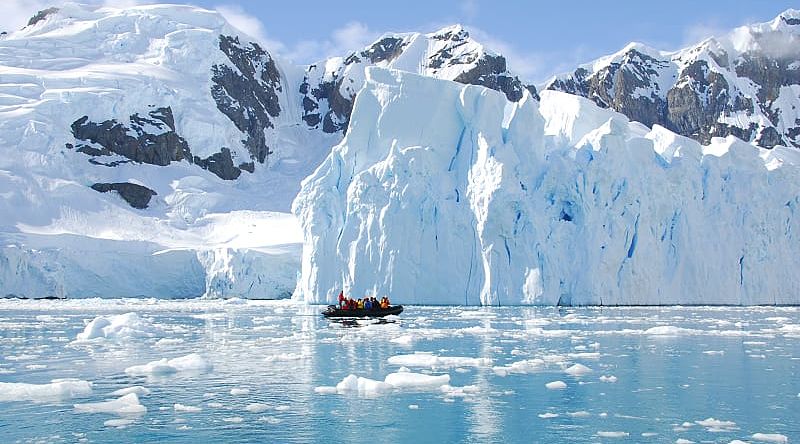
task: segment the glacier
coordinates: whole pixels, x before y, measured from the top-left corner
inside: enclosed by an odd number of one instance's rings
[[[365,85],[356,98],[347,135],[312,175],[305,179],[292,208],[302,226],[304,241],[301,275],[294,297],[312,303],[333,303],[340,290],[359,297],[365,294],[388,295],[393,302],[478,305],[539,304],[543,305],[772,304],[799,303],[800,283],[793,277],[799,264],[796,209],[800,201],[797,152],[786,148],[761,149],[732,137],[712,139],[707,147],[655,125],[650,129],[613,111],[599,108],[585,98],[544,90],[539,104],[526,92],[519,102],[511,102],[493,90],[374,67],[367,68]]]

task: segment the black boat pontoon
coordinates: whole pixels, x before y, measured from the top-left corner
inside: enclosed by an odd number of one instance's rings
[[[326,310],[321,313],[328,318],[342,318],[365,317],[382,317],[390,315],[399,315],[403,310],[403,306],[401,305],[390,306],[385,309],[378,308],[374,309],[343,309],[333,305],[329,305]]]

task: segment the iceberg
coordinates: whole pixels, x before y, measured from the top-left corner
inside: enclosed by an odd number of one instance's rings
[[[294,297],[311,303],[334,303],[340,289],[351,295],[388,295],[395,303],[484,305],[797,304],[800,282],[793,275],[799,264],[796,209],[800,203],[797,154],[783,147],[765,151],[731,137],[714,139],[707,147],[655,125],[653,130],[579,97],[546,90],[538,103],[527,94],[517,102],[510,102],[501,94],[489,89],[373,67],[367,69],[364,87],[357,96],[347,136],[303,183],[292,208],[303,229],[304,245],[300,277]]]

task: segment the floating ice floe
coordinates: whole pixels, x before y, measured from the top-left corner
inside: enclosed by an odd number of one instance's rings
[[[578,377],[583,376],[592,372],[592,369],[584,365],[578,363],[571,366],[564,370],[565,373],[569,375]]]
[[[278,354],[265,356],[263,360],[266,362],[281,362],[288,361],[299,360],[303,359],[303,355],[299,353],[285,353],[283,354]]]
[[[568,412],[567,415],[574,418],[581,418],[590,417],[591,415],[592,414],[586,411],[577,411],[575,412]]]
[[[617,431],[599,431],[595,434],[600,437],[611,438],[621,438],[629,436],[629,432]]]
[[[416,338],[414,336],[410,334],[405,334],[407,335],[403,335],[390,339],[390,342],[400,345],[409,346],[411,346]]]
[[[265,411],[269,409],[269,406],[265,404],[261,403],[249,403],[245,408],[245,410],[251,413],[262,413]]]
[[[234,396],[239,396],[246,395],[250,393],[250,390],[246,388],[234,388],[230,390],[230,394]]]
[[[173,410],[177,412],[193,413],[197,413],[202,411],[202,408],[197,406],[186,405],[179,403],[175,403],[173,406]]]
[[[135,421],[134,419],[126,418],[119,418],[107,420],[103,423],[105,427],[112,427],[121,428],[125,427],[134,423]]]
[[[138,316],[136,312],[129,312],[124,314],[109,316],[97,316],[85,326],[83,332],[77,334],[76,341],[88,341],[98,339],[121,340],[137,337],[151,337],[156,335],[160,331],[151,322]]]
[[[680,438],[675,441],[675,444],[694,444],[695,442],[684,438]]]
[[[53,401],[84,397],[92,395],[92,382],[75,379],[55,379],[46,384],[14,383],[0,382],[0,402],[15,401],[25,401],[42,402]]]
[[[138,396],[133,392],[116,399],[101,402],[80,404],[74,404],[75,411],[85,413],[110,413],[120,415],[141,415],[147,412],[147,408],[140,403]]]
[[[470,385],[459,387],[450,386],[449,384],[445,384],[440,387],[440,389],[446,396],[451,397],[466,397],[473,396],[480,392],[480,388],[476,385]]]
[[[362,396],[375,396],[395,390],[423,390],[440,389],[449,383],[451,377],[447,374],[441,375],[431,375],[401,371],[387,375],[384,381],[379,381],[350,374],[334,387],[326,386],[319,386],[315,388],[315,393],[326,394],[333,394],[356,393]],[[458,388],[450,387],[445,393],[456,393]]]
[[[706,427],[707,431],[712,432],[728,432],[736,429],[736,422],[730,421],[718,420],[712,417],[711,417],[704,420],[696,421],[694,422],[702,427]]]
[[[482,367],[491,366],[492,360],[488,358],[452,357],[437,356],[433,354],[425,352],[417,352],[413,354],[391,356],[387,359],[390,364],[412,367],[442,368],[463,367]]]
[[[171,359],[164,358],[141,365],[132,366],[125,369],[125,373],[132,376],[155,376],[186,372],[191,373],[203,373],[212,371],[213,367],[204,357],[196,353],[193,353],[182,357]]]
[[[752,439],[758,441],[776,443],[788,443],[788,437],[782,434],[772,433],[756,433],[752,435]]]
[[[117,390],[109,394],[111,396],[120,396],[118,397],[124,396],[130,393],[136,393],[138,397],[147,396],[151,394],[150,390],[142,386],[132,386]]]
[[[547,412],[545,413],[540,414],[536,415],[540,418],[545,419],[547,419],[559,417],[559,414],[555,413]]]
[[[602,382],[613,383],[617,382],[618,378],[616,376],[612,375],[606,376],[607,375],[603,375],[599,377],[599,380]]]
[[[506,376],[509,374],[526,374],[540,371],[544,368],[546,364],[544,360],[539,358],[517,361],[505,366],[496,366],[491,369],[499,376]]]
[[[568,385],[562,381],[558,380],[557,381],[553,381],[545,384],[545,387],[550,390],[558,390],[565,389]]]
[[[677,336],[682,335],[697,334],[698,330],[667,325],[665,326],[661,326],[653,327],[648,329],[643,332],[645,335],[656,336]]]

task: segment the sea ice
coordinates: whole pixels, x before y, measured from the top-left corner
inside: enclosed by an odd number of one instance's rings
[[[136,393],[129,393],[117,399],[102,402],[79,404],[75,404],[74,408],[77,412],[88,413],[111,413],[119,415],[140,415],[146,413],[147,408],[141,404]]]
[[[230,394],[234,396],[239,396],[246,395],[250,393],[250,390],[246,388],[234,388],[230,390]]]
[[[47,384],[14,383],[0,382],[0,401],[25,401],[42,402],[91,396],[92,392],[92,383],[86,381],[75,379],[56,379]]]
[[[126,374],[134,376],[152,376],[165,375],[182,372],[195,373],[201,373],[210,372],[213,367],[204,357],[196,353],[168,360],[165,358],[142,365],[131,366],[125,369]]]
[[[135,421],[134,419],[126,418],[120,418],[107,420],[102,424],[107,427],[115,427],[120,428],[125,427],[134,423]]]
[[[595,434],[600,437],[613,438],[620,438],[629,436],[629,432],[617,431],[599,431]]]
[[[145,387],[141,386],[130,386],[132,387],[123,388],[110,393],[109,396],[116,396],[120,397],[126,395],[130,393],[136,393],[139,397],[151,395],[151,391]]]
[[[618,378],[616,376],[612,375],[606,376],[607,375],[603,375],[599,377],[599,380],[602,382],[614,383],[617,382]]]
[[[387,359],[390,364],[411,367],[447,368],[458,367],[480,367],[491,366],[492,360],[488,358],[454,357],[449,357],[437,356],[433,354],[424,352],[418,352],[413,354],[392,356]]]
[[[196,406],[186,405],[179,403],[175,403],[173,406],[174,411],[179,412],[194,413],[201,412],[203,408]]]
[[[782,434],[772,433],[756,433],[752,435],[752,439],[759,441],[775,443],[788,443],[788,437]]]
[[[253,413],[262,413],[270,408],[269,407],[269,406],[265,404],[261,403],[249,403],[245,408],[246,411]]]
[[[717,419],[711,417],[704,420],[696,421],[694,422],[699,425],[707,428],[707,431],[713,432],[726,431],[730,431],[736,428],[736,423],[732,421],[717,420]]]
[[[558,380],[557,381],[553,381],[545,384],[545,387],[550,390],[558,390],[565,389],[568,385],[562,381]]]
[[[565,373],[569,375],[579,377],[591,373],[592,369],[584,365],[578,363],[571,366],[564,370]]]
[[[83,332],[77,334],[76,339],[79,341],[85,341],[102,338],[114,340],[122,340],[137,337],[147,337],[154,336],[158,330],[148,321],[140,317],[134,312],[111,316],[97,316],[85,326]]]
[[[547,412],[548,413],[538,414],[538,418],[547,419],[559,417],[559,414]]]
[[[391,373],[385,377],[385,382],[395,388],[412,389],[437,388],[449,383],[451,377],[447,374],[441,375],[430,375],[407,372],[398,372],[396,373]]]

